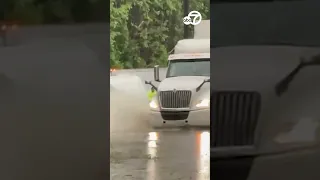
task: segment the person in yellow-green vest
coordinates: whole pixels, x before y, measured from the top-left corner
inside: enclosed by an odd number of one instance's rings
[[[153,88],[152,86],[150,91],[148,91],[148,98],[150,102],[156,94],[156,91],[154,87]]]

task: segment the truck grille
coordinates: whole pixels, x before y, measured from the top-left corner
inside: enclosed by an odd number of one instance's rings
[[[179,90],[175,91],[160,91],[159,97],[162,109],[163,108],[187,108],[190,106],[190,102],[192,93],[191,91]]]
[[[255,131],[260,111],[261,102],[261,98],[259,92],[229,91],[220,91],[214,92],[211,96],[212,101],[211,111],[212,123],[211,121],[212,139],[212,147],[221,147],[250,146],[254,145]]]

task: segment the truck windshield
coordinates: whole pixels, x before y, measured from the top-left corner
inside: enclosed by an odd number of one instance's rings
[[[182,60],[172,60],[170,61],[167,73],[167,78],[171,77],[184,76],[210,76],[210,59],[184,59]]]
[[[320,17],[320,12],[318,8],[320,5],[320,1],[314,0],[215,0],[211,6],[211,19],[214,23],[214,25],[211,29],[211,48],[229,46],[258,45],[282,45],[305,46],[320,46],[320,28],[318,20]]]

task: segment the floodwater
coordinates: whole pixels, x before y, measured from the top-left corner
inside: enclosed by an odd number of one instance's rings
[[[151,131],[147,133],[127,133],[119,134],[117,138],[114,137],[113,141],[111,144],[110,163],[111,179],[114,180],[130,179],[145,180],[210,180],[210,161],[209,146],[210,136],[209,132],[195,131],[183,131],[177,130],[175,131]]]
[[[143,97],[135,96],[129,94],[125,95],[116,91],[111,90],[110,129],[110,179],[115,180],[210,180],[210,134],[209,130],[170,128],[172,129],[164,129],[156,130],[150,127],[148,123],[149,115],[148,104]]]

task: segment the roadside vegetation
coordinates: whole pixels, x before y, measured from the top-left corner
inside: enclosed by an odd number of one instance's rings
[[[183,38],[183,27],[182,18],[184,17],[183,0],[141,0],[137,1],[123,0],[111,0],[110,5],[111,38],[111,66],[115,68],[136,68],[151,67],[156,64],[165,66],[167,62],[167,57],[170,52],[178,40]],[[210,1],[206,0],[190,0],[190,10],[196,10],[200,12],[205,20],[210,17]]]

